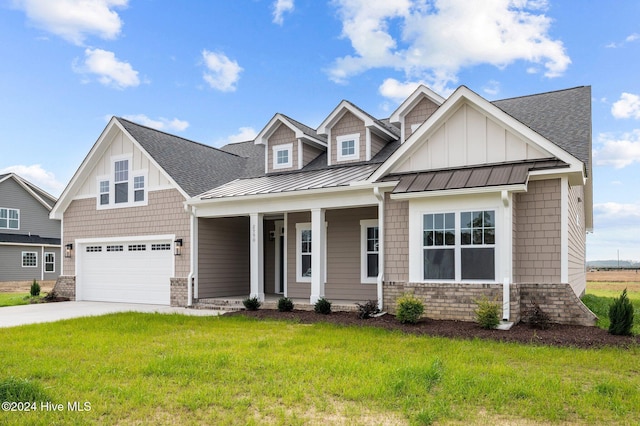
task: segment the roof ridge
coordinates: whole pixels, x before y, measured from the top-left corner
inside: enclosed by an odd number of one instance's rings
[[[114,117],[118,120],[126,121],[131,124],[148,130],[166,135],[175,138],[182,140],[186,142],[201,146],[207,148],[218,151],[222,153],[235,156],[240,158],[244,158],[232,153],[228,152],[216,147],[199,142],[180,136],[140,124],[125,118],[116,116]]]
[[[537,96],[550,94],[557,93],[589,87],[589,85],[580,85],[582,86],[577,86],[569,88],[554,90],[544,92],[529,94],[527,95],[517,96],[501,99],[497,99],[489,102],[492,103],[506,101],[525,98]]]

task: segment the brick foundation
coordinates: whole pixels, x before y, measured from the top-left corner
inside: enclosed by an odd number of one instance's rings
[[[60,297],[65,297],[71,300],[76,300],[76,276],[59,276],[57,279],[52,291],[56,293]]]
[[[395,312],[395,300],[404,293],[412,293],[425,303],[425,316],[429,318],[468,321],[475,321],[475,315],[476,301],[485,296],[490,300],[502,303],[503,288],[501,284],[418,283],[387,282],[383,283],[384,309],[391,313]],[[597,318],[580,300],[574,293],[568,284],[510,284],[510,321],[519,322],[523,315],[533,302],[537,303],[550,317],[552,322],[563,324],[572,324],[590,326],[594,326]]]
[[[188,302],[188,278],[170,278],[170,305],[177,307],[186,307]]]

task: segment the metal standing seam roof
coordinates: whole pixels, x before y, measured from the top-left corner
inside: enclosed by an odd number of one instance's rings
[[[348,186],[352,183],[365,180],[378,168],[380,164],[364,164],[366,165],[348,166],[318,170],[294,172],[244,179],[238,179],[202,194],[199,198],[203,200],[242,196],[283,193],[315,189],[321,189]]]
[[[553,159],[511,163],[505,163],[483,166],[420,172],[387,176],[381,181],[399,181],[392,193],[396,194],[401,193],[423,192],[443,190],[464,189],[521,184],[526,183],[530,172],[534,171],[568,167],[566,163]]]

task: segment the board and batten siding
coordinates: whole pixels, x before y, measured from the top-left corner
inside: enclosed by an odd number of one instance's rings
[[[442,125],[425,135],[426,139],[406,161],[392,171],[396,173],[421,170],[452,168],[467,166],[523,160],[547,158],[553,156],[531,145],[515,134],[468,104],[464,104],[450,115]]]
[[[249,252],[250,236],[249,217],[232,217],[228,218],[199,219],[198,226],[199,231],[198,250],[198,298],[207,298],[246,295],[250,294],[250,256]]]
[[[130,138],[121,131],[117,131],[107,149],[102,155],[100,159],[94,167],[76,194],[74,198],[94,198],[98,192],[98,178],[113,179],[113,159],[119,157],[126,156],[130,156],[131,160],[130,168],[133,175],[139,172],[145,172],[147,176],[147,182],[145,182],[147,191],[170,188],[172,185],[162,171],[153,165],[148,156],[139,149]]]
[[[148,205],[142,206],[96,210],[96,198],[77,199],[71,202],[64,214],[64,234],[62,244],[75,243],[76,239],[161,235],[167,235],[171,234],[183,240],[182,255],[174,256],[176,277],[188,277],[190,266],[190,216],[184,209],[185,198],[175,189],[161,190],[148,192]],[[75,256],[64,259],[64,275],[75,275]],[[74,245],[74,250],[78,248]]]

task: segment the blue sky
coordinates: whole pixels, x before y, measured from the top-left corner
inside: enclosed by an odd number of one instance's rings
[[[465,0],[250,0],[182,2],[159,0],[0,0],[0,173],[14,171],[53,194],[59,195],[113,114],[213,146],[253,138],[277,111],[316,128],[341,100],[346,98],[380,119],[386,117],[421,82],[445,97],[461,84],[492,100],[586,85],[592,86],[595,231],[587,237],[589,259],[640,259],[640,20],[640,1],[609,2],[590,0],[485,0],[476,3]]]

